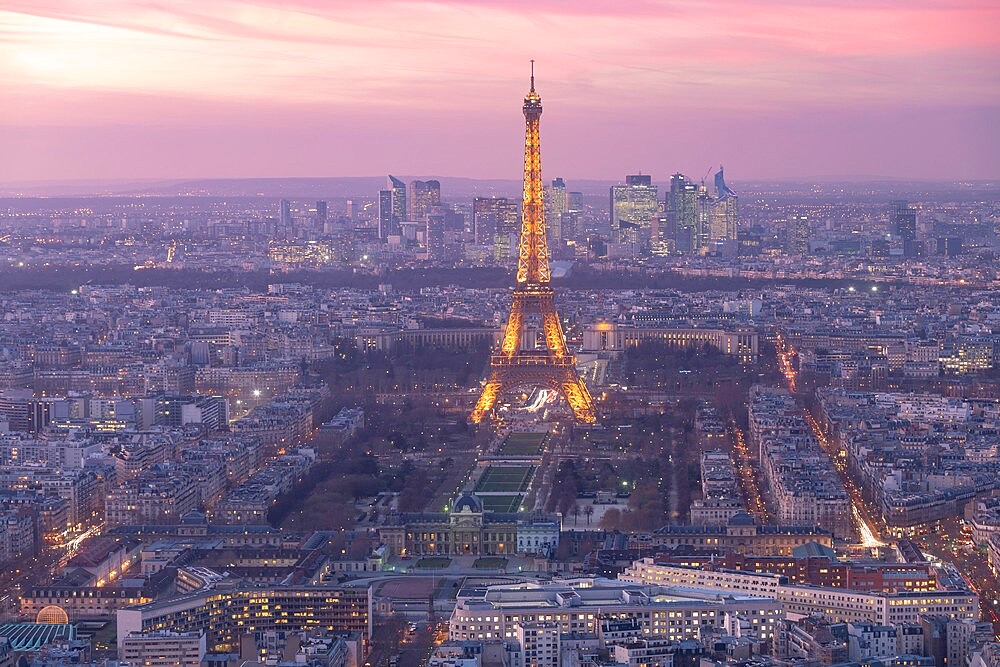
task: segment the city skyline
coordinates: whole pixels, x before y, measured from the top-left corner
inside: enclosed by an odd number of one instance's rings
[[[999,9],[990,3],[782,3],[639,3],[623,8],[613,3],[366,3],[363,7],[338,3],[214,3],[209,7],[136,3],[10,3],[0,9],[2,81],[11,101],[0,118],[0,137],[8,148],[0,183],[65,180],[334,176],[389,172],[501,178],[518,174],[521,155],[509,138],[519,134],[520,118],[503,102],[519,94],[530,57],[546,83],[550,127],[545,175],[610,180],[635,171],[698,173],[721,161],[741,180],[875,175],[917,179],[988,179],[1000,176],[995,125],[1000,107],[1000,78],[992,66],[1000,47],[994,30]]]

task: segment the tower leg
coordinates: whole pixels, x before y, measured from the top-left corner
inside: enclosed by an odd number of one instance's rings
[[[495,372],[491,372],[490,378],[484,386],[482,392],[469,418],[475,423],[479,423],[495,406],[502,390],[502,383]]]
[[[522,302],[516,295],[513,300],[510,314],[501,345],[501,352],[504,356],[513,357],[520,350],[521,344],[521,336],[524,319],[524,307]]]
[[[562,392],[566,399],[576,418],[581,422],[591,424],[596,423],[596,415],[591,395],[582,380],[578,377],[573,376],[565,379],[561,385]]]
[[[547,348],[553,356],[561,358],[567,356],[568,353],[566,347],[565,338],[559,318],[558,314],[553,305],[542,311],[542,324]]]

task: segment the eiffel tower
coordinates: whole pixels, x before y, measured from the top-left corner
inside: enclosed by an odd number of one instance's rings
[[[546,387],[563,395],[577,420],[586,423],[596,423],[592,397],[576,370],[576,358],[568,351],[560,319],[555,306],[546,236],[540,154],[539,122],[542,111],[541,99],[535,90],[532,60],[531,88],[524,100],[523,111],[526,123],[522,217],[516,285],[513,290],[511,311],[499,350],[491,358],[491,371],[470,419],[478,424],[494,408],[502,395],[519,387],[530,386]],[[540,318],[544,342],[543,349],[524,339],[528,317]]]

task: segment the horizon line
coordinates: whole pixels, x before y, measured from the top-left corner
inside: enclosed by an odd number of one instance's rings
[[[386,179],[387,174],[369,174],[353,176],[265,176],[143,177],[127,178],[65,179],[14,181],[0,181],[0,188],[7,189],[22,187],[37,188],[47,186],[77,186],[92,185],[96,186],[140,184],[181,184],[191,182],[234,181],[297,181]],[[727,173],[727,181],[748,183],[790,183],[837,182],[846,184],[880,182],[944,184],[955,183],[1000,184],[1000,176],[971,178],[953,177],[912,177],[871,174],[822,174],[803,176],[767,176],[730,178]],[[515,177],[479,177],[433,174],[400,174],[405,179],[450,179],[477,182],[506,181],[519,184],[523,179]],[[568,182],[597,182],[620,183],[630,172],[620,177],[577,177],[560,175],[551,178],[561,178]],[[669,182],[671,175],[684,171],[675,171],[660,178],[653,176],[653,181]],[[652,175],[644,170],[638,170],[636,174]]]

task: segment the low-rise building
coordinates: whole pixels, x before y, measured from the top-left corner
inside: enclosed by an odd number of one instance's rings
[[[793,549],[815,542],[827,547],[833,547],[833,535],[828,531],[815,526],[771,525],[757,525],[749,514],[742,512],[732,516],[726,525],[668,525],[650,534],[630,534],[628,547],[632,549],[666,549],[680,546],[755,554],[791,555]]]
[[[389,515],[384,523],[378,527],[380,540],[388,546],[392,555],[407,556],[436,555],[510,555],[518,553],[535,554],[549,554],[558,547],[561,523],[557,516],[544,514],[492,512],[484,509],[482,501],[475,494],[467,493],[458,497],[453,504],[450,512]]]
[[[166,631],[143,633],[131,633],[119,640],[119,652],[123,665],[133,665],[137,667],[199,667],[204,659],[206,652],[206,637],[204,631],[197,631],[182,633]]]
[[[790,618],[821,616],[831,621],[848,622],[872,622],[888,625],[917,622],[921,615],[938,613],[961,619],[975,619],[980,611],[978,594],[966,589],[952,588],[929,591],[869,592],[853,591],[840,588],[793,584],[785,576],[725,570],[705,570],[697,568],[656,563],[654,559],[647,558],[637,562],[619,578],[624,581],[648,585],[677,586],[726,591],[737,591],[753,595],[759,595],[777,601]]]
[[[702,627],[736,628],[742,618],[762,639],[771,639],[783,614],[776,600],[740,593],[665,586],[653,586],[600,579],[573,579],[546,584],[527,583],[460,590],[449,625],[450,638],[454,640],[504,641],[516,638],[520,627],[538,623],[553,623],[560,633],[598,633],[602,622],[609,619],[628,619],[636,624],[640,635],[680,640],[697,638]],[[621,638],[635,637],[631,632],[626,631]]]

